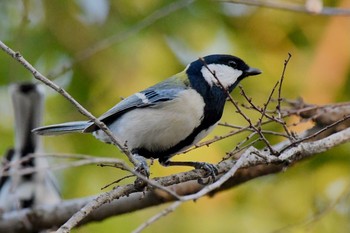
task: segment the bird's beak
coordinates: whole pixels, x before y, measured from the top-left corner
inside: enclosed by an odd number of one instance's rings
[[[259,69],[255,68],[251,68],[251,66],[249,69],[244,72],[246,76],[251,76],[258,75],[262,73]]]

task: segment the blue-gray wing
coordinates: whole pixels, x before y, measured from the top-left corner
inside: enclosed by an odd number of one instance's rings
[[[159,104],[168,101],[172,100],[178,96],[181,92],[188,88],[188,84],[181,82],[177,77],[173,77],[168,79],[161,83],[155,85],[145,90],[128,97],[124,99],[97,119],[102,121],[107,125],[112,122],[125,113],[133,109],[137,108],[141,108],[153,106],[155,107]],[[89,132],[95,130],[92,124],[91,127],[86,128],[85,132]]]

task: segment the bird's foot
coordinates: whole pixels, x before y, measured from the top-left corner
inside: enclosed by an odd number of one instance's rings
[[[144,158],[139,156],[138,158],[137,156],[137,161],[140,163],[135,166],[135,171],[138,175],[139,174],[148,179],[150,175],[150,170],[145,158],[144,160]],[[143,178],[139,177],[137,177],[134,183],[134,185],[136,189],[141,191],[142,190],[147,186],[147,182]]]
[[[137,166],[136,166],[134,170],[136,170],[134,171],[142,175],[147,178],[149,178],[150,174],[150,170],[148,165],[145,163],[141,163]]]
[[[164,166],[190,166],[195,168],[196,169],[201,169],[207,172],[204,178],[202,178],[198,179],[198,183],[204,185],[205,185],[211,182],[215,181],[216,177],[219,173],[218,170],[215,165],[209,163],[201,162],[180,161],[179,161],[160,160],[159,162]],[[205,183],[204,180],[202,180],[207,178],[209,178]]]
[[[215,181],[216,180],[216,176],[219,174],[218,170],[215,165],[209,163],[201,162],[196,162],[194,165],[195,168],[197,169],[201,169],[205,171],[206,172],[206,176],[204,178],[200,178],[198,179],[198,183],[202,185],[206,185],[210,183]],[[206,181],[203,180],[207,178],[210,178]]]

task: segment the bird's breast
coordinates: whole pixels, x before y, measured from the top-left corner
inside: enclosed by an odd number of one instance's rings
[[[200,125],[203,117],[204,107],[205,105],[202,96],[192,89],[188,89],[179,93],[179,94],[175,99],[159,103],[151,107],[141,108],[134,109],[124,114],[109,126],[112,131],[122,143],[126,143],[130,151],[136,148],[142,148],[151,152],[164,151],[174,146],[187,137],[192,133],[194,129]],[[99,132],[95,135],[103,136]]]

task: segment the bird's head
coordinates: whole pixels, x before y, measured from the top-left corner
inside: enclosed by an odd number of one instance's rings
[[[224,88],[230,91],[244,78],[248,76],[258,75],[262,72],[258,69],[250,67],[242,60],[240,58],[230,55],[215,54],[203,57],[189,64],[186,70],[189,77],[196,78],[201,77],[211,86],[215,85],[220,86],[222,85]]]

